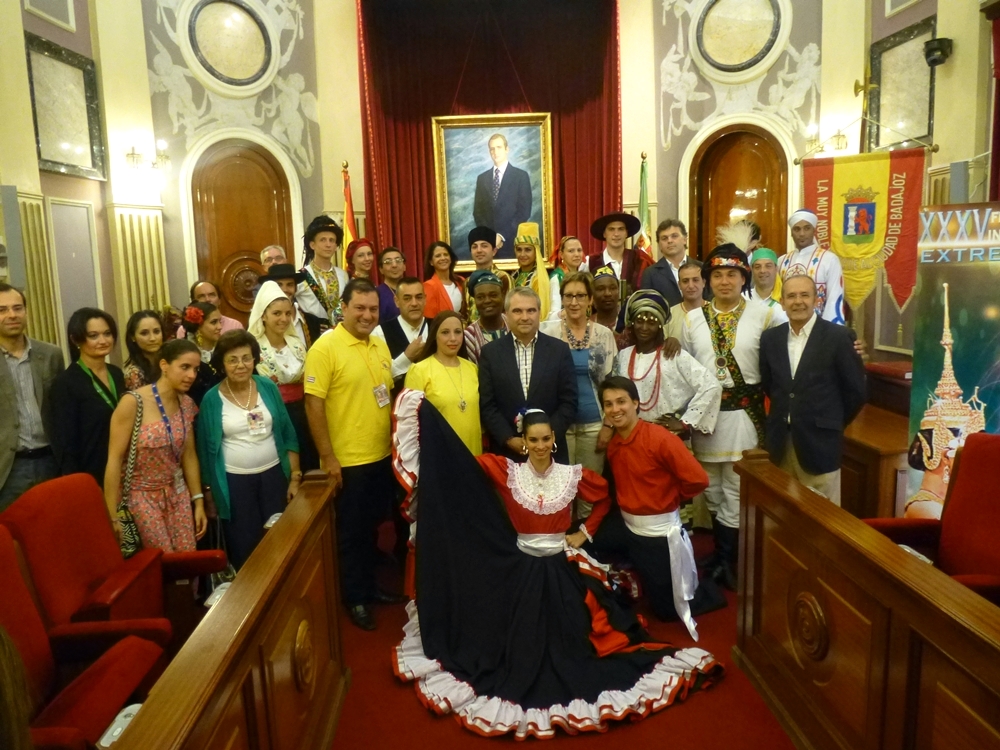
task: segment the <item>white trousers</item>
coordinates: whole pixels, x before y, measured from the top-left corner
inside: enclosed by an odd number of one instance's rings
[[[567,430],[566,437],[570,465],[578,464],[600,475],[603,471],[605,458],[604,454],[595,452],[598,435],[603,422],[594,423],[580,423],[571,425]],[[593,505],[578,498],[575,500],[574,515],[576,519],[586,519],[591,513]]]
[[[708,475],[709,479],[709,485],[704,494],[710,512],[716,515],[716,521],[729,528],[739,528],[740,522],[740,480],[734,469],[735,462],[703,462],[702,466]]]

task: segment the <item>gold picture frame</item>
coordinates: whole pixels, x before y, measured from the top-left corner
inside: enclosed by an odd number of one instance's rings
[[[543,257],[547,257],[556,239],[554,235],[551,116],[548,112],[432,117],[436,210],[438,235],[451,245],[458,257],[457,272],[468,272],[476,269],[468,248],[467,233],[480,223],[488,225],[498,203],[502,202],[500,226],[490,226],[505,238],[497,252],[496,263],[503,270],[517,270],[517,263],[513,255],[513,234],[521,221],[534,221],[539,224]],[[507,159],[499,194],[494,197],[491,177],[495,164],[488,145],[502,135],[507,145]],[[524,199],[526,179],[531,196],[530,211],[525,219]]]

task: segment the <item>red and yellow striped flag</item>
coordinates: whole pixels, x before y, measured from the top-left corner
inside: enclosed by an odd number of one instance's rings
[[[875,286],[879,268],[883,268],[895,303],[901,311],[910,299],[916,283],[917,245],[925,163],[924,148],[846,156],[808,159],[803,162],[805,207],[815,212],[818,220],[815,242],[839,255],[843,269],[846,301],[854,308],[863,303]]]

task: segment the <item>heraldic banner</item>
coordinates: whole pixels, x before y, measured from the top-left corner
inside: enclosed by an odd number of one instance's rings
[[[958,449],[972,432],[1000,433],[1000,300],[996,291],[1000,283],[1000,204],[968,204],[926,207],[922,210],[918,254],[918,281],[914,295],[916,308],[911,404],[908,491],[903,516],[940,519]]]
[[[925,151],[920,148],[876,153],[803,160],[805,207],[817,213],[816,241],[821,247],[832,250],[840,259],[843,268],[846,300],[853,309],[859,307],[875,287],[879,268],[885,267],[886,280],[892,291],[892,297],[901,312],[911,298],[916,283],[917,245],[925,163]]]

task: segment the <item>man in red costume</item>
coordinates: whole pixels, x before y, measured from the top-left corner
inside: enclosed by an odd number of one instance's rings
[[[691,542],[680,522],[679,509],[681,502],[694,497],[708,486],[707,474],[682,441],[661,425],[638,419],[639,396],[635,384],[626,377],[610,376],[600,385],[600,396],[605,412],[605,422],[616,430],[607,448],[607,457],[614,476],[619,512],[608,515],[595,537],[593,547],[594,555],[604,563],[608,556],[625,554],[635,564],[654,614],[662,620],[682,619],[694,639],[698,639],[693,616],[724,607],[727,602],[711,579],[699,586]]]

